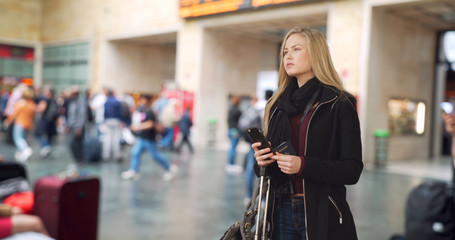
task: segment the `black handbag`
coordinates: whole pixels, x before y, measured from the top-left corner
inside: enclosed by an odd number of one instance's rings
[[[270,177],[261,176],[255,185],[251,200],[247,205],[245,210],[243,219],[241,221],[237,222],[230,227],[223,235],[220,240],[251,240],[255,239],[255,236],[258,235],[260,240],[262,235],[267,235],[266,229],[264,227],[264,223],[267,229],[267,219],[268,203],[270,195]],[[261,207],[262,203],[264,197],[265,199],[265,206]],[[255,227],[259,224],[259,228]],[[269,239],[265,237],[264,239]]]

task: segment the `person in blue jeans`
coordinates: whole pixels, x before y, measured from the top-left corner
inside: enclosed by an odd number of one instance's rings
[[[131,153],[130,169],[124,172],[122,172],[121,177],[126,180],[132,179],[134,180],[140,177],[139,173],[140,157],[143,151],[147,150],[158,163],[164,168],[166,172],[163,177],[164,180],[168,181],[174,178],[177,168],[175,165],[171,165],[158,150],[156,140],[155,141],[156,133],[154,127],[156,121],[156,117],[150,106],[151,98],[149,95],[142,95],[140,99],[140,111],[134,113],[132,118],[131,131],[136,134],[136,141],[132,148]]]
[[[240,138],[240,134],[238,126],[239,120],[241,113],[239,106],[241,98],[235,95],[231,97],[231,105],[228,112],[228,136],[230,140],[231,146],[230,150],[228,154],[228,162],[225,169],[228,173],[237,173],[242,171],[242,167],[240,165],[236,165],[235,162],[237,146],[239,142]]]
[[[40,154],[42,157],[46,157],[50,154],[52,141],[57,133],[57,119],[59,115],[58,106],[57,102],[54,98],[54,89],[46,86],[43,91],[44,98],[38,103],[37,109],[41,114],[41,118],[39,119],[38,126],[36,130],[35,135],[41,147]]]

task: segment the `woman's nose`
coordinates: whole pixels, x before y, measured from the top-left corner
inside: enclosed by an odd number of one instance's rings
[[[292,60],[292,56],[291,53],[289,53],[286,55],[286,59]]]

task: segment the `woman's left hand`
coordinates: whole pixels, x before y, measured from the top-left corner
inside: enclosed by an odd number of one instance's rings
[[[270,158],[273,159],[278,163],[278,167],[280,168],[283,173],[290,174],[295,174],[299,172],[300,170],[301,165],[301,161],[300,157],[292,155],[284,155],[280,153],[276,153],[278,154]]]

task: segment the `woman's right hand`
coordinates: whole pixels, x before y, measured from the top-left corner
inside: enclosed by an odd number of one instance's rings
[[[277,160],[270,159],[274,154],[272,153],[270,148],[260,149],[258,148],[262,145],[261,144],[260,142],[256,142],[251,145],[252,148],[254,149],[255,153],[254,155],[258,164],[258,166],[262,167],[263,166],[267,166],[276,161]]]

